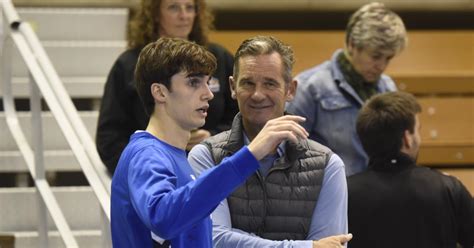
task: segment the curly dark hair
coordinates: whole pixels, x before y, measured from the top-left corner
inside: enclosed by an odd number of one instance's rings
[[[155,42],[159,38],[159,30],[160,22],[159,17],[162,0],[141,0],[141,3],[135,11],[133,16],[129,24],[127,37],[128,41],[128,48],[135,48],[142,47],[151,42]],[[196,15],[191,32],[189,35],[188,39],[195,42],[200,45],[207,45],[208,39],[208,33],[212,26],[214,18],[212,14],[208,10],[206,6],[205,0],[194,0],[196,9]]]

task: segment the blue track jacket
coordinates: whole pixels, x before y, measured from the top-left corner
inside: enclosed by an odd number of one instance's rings
[[[163,142],[147,132],[139,131],[132,135],[129,143],[122,154],[112,180],[111,213],[111,219],[112,239],[114,247],[152,247],[153,243],[151,236],[151,232],[166,240],[170,240],[172,248],[185,247],[212,247],[212,226],[210,215],[217,205],[258,169],[259,163],[245,146],[234,155],[223,160],[221,164],[207,171],[197,179],[187,160],[185,151]]]

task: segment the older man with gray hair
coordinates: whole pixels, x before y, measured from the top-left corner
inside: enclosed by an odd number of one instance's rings
[[[347,233],[347,189],[344,165],[339,156],[326,147],[310,139],[300,139],[296,142],[286,140],[279,143],[270,154],[259,160],[259,169],[243,183],[215,209],[212,214],[214,247],[231,248],[264,247],[287,248],[327,248],[342,247],[351,239],[352,235],[337,235]],[[230,80],[232,96],[237,101],[240,112],[235,116],[231,129],[211,137],[191,150],[188,159],[192,167],[200,177],[207,174],[207,170],[213,168],[243,147],[254,141],[256,136],[274,132],[266,127],[286,116],[284,103],[292,100],[298,83],[292,79],[291,73],[294,61],[293,52],[290,46],[271,36],[256,36],[243,41],[235,55],[233,75]]]
[[[347,176],[363,171],[367,168],[368,159],[356,134],[355,123],[359,110],[365,101],[373,95],[384,92],[395,91],[396,87],[392,79],[383,73],[387,67],[392,58],[401,53],[407,43],[407,36],[405,27],[400,17],[381,3],[370,3],[363,6],[352,15],[346,29],[345,48],[336,51],[330,60],[305,71],[297,75],[298,87],[296,95],[293,101],[287,104],[287,111],[308,118],[303,125],[310,134],[310,138],[328,147],[340,156],[344,162]]]

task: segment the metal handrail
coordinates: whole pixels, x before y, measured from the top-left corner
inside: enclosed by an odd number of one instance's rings
[[[20,126],[14,105],[11,86],[11,77],[8,70],[2,70],[3,91],[4,93],[3,100],[5,111],[6,121],[15,140],[25,160],[35,182],[35,186],[40,194],[44,204],[51,214],[51,216],[59,231],[63,240],[67,247],[78,247],[77,242],[74,237],[56,200],[48,183],[43,179],[38,177],[35,167],[35,157]],[[23,58],[33,56],[22,36],[15,31],[12,30],[10,34],[11,38],[18,48]],[[25,62],[29,69],[31,75],[35,81],[45,81],[44,76],[35,61],[26,59]],[[6,39],[4,44],[4,48],[2,52],[3,61],[3,65],[9,65],[9,63],[5,63],[10,49],[6,47],[10,45],[10,40]]]
[[[34,80],[57,121],[59,126],[78,161],[87,179],[98,199],[102,209],[102,215],[106,222],[103,231],[108,232],[108,228],[110,220],[110,179],[95,149],[95,145],[71,100],[66,90],[39,41],[36,35],[28,23],[21,22],[10,0],[1,0],[2,13],[10,27],[10,35],[17,46]],[[16,133],[15,140],[19,147],[38,188],[45,183],[36,178],[31,151],[18,124],[14,107],[11,86],[11,76],[6,76],[4,71],[3,79],[5,87],[4,92],[5,111],[10,117],[9,127],[11,131]],[[60,233],[66,244],[70,243],[73,247],[76,240],[70,241],[67,232],[69,226],[64,227],[61,223],[57,223],[58,229],[62,228],[66,231]],[[46,194],[42,194],[44,201],[49,200],[55,202],[54,195],[52,199]],[[55,210],[46,204],[49,211]],[[108,233],[104,233],[104,237],[108,237]],[[58,208],[60,215],[63,215]],[[106,244],[111,242],[103,242]]]
[[[97,152],[95,144],[86,128],[65,87],[53,66],[49,58],[39,40],[30,25],[21,25],[20,30],[25,36],[30,43],[30,45],[35,53],[41,67],[61,105],[64,108],[66,116],[74,128],[73,128],[80,140],[86,153],[90,159],[98,176],[99,181],[103,184],[107,192],[108,198],[110,195],[111,183],[111,179]]]

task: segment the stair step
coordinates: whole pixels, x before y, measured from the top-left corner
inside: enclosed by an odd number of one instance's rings
[[[76,159],[71,150],[48,150],[44,152],[44,163],[46,171],[67,172],[77,172],[81,171],[80,166]],[[0,151],[0,172],[6,173],[10,173],[27,172],[29,171],[26,163],[20,152],[21,151]]]
[[[38,35],[40,40],[126,40],[126,28],[129,12],[127,8],[40,8],[34,7],[16,8],[21,19],[30,23],[35,31]]]
[[[62,77],[61,79],[67,91],[72,98],[96,98],[94,99],[102,98],[104,86],[106,81],[106,76],[102,77]],[[28,98],[30,95],[29,82],[27,77],[14,77],[12,81],[12,92],[15,97],[21,97]],[[3,93],[1,87],[0,89],[0,95],[4,94]]]
[[[96,247],[98,248],[102,246],[101,230],[82,230],[80,231],[73,231],[73,235],[78,243],[79,247],[87,247],[89,248]],[[23,248],[38,247],[38,232],[14,232],[15,241],[14,248]],[[55,231],[50,231],[48,234],[49,237],[48,242],[48,247],[53,248],[61,248],[65,247],[65,246],[59,234],[59,232]]]
[[[43,139],[44,149],[47,150],[69,150],[70,148],[52,113],[48,112],[42,112]],[[5,113],[0,112],[0,137],[2,137],[2,142],[0,142],[0,151],[16,151],[18,148],[11,134],[6,122]],[[98,117],[98,111],[80,111],[79,114],[91,136],[91,137],[95,137],[95,135]],[[25,136],[31,144],[31,112],[18,112],[19,121]]]
[[[15,232],[33,232],[37,230],[37,204],[35,188],[0,188],[0,204],[1,208],[0,215],[0,232],[4,232],[8,233]],[[101,210],[98,201],[91,188],[86,186],[78,187],[53,187],[52,190],[65,217],[72,230],[100,230],[101,214]],[[57,230],[54,224],[48,212],[48,226],[50,230]]]
[[[126,48],[126,42],[121,39],[116,41],[41,41],[43,46],[55,69],[60,77],[106,77],[108,74],[114,62],[117,58]],[[17,50],[15,48],[12,54],[12,75],[15,77],[28,77],[28,71],[26,65]]]

